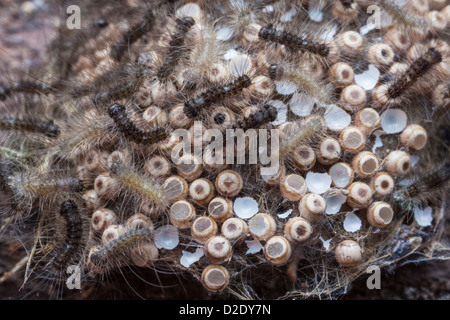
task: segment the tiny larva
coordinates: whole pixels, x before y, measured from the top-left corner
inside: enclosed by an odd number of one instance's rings
[[[64,270],[69,264],[76,264],[79,262],[73,260],[79,255],[82,250],[80,247],[81,245],[83,229],[81,216],[78,207],[75,202],[71,200],[66,200],[61,205],[60,213],[66,222],[66,233],[64,243],[57,249],[57,253],[53,259],[53,265],[59,270]]]
[[[43,121],[32,119],[3,118],[0,118],[0,130],[9,130],[21,132],[25,132],[38,133],[43,134],[50,138],[55,138],[59,136],[60,130],[57,125],[55,125],[53,120]]]
[[[140,38],[151,30],[153,26],[155,18],[154,14],[152,10],[148,10],[145,14],[141,22],[125,33],[120,41],[112,46],[111,55],[115,60],[120,61],[129,46],[134,43]]]
[[[274,121],[277,117],[278,112],[275,107],[271,106],[272,105],[265,104],[258,110],[245,117],[242,120],[238,120],[234,126],[234,128],[239,128],[245,130],[252,128],[257,128],[269,122]]]
[[[56,87],[42,83],[22,80],[12,85],[4,85],[0,86],[0,100],[6,100],[6,98],[14,93],[35,94],[40,94],[47,95],[56,91]]]
[[[102,270],[102,272],[109,270],[108,269],[107,265],[124,263],[131,250],[140,243],[146,240],[149,240],[152,234],[150,228],[146,227],[141,227],[139,228],[134,228],[125,232],[105,245],[92,252],[90,256],[90,262],[94,265],[96,270]],[[117,258],[117,262],[113,260]]]
[[[393,193],[394,200],[404,209],[411,209],[415,206],[425,203],[429,204],[429,203],[437,198],[442,197],[448,185],[450,178],[450,165],[448,164],[440,165],[437,168],[430,172],[426,172],[421,174],[414,179],[413,183],[405,187],[400,188]]]
[[[166,59],[162,66],[158,69],[157,74],[157,78],[161,81],[165,81],[173,72],[180,58],[183,54],[185,50],[184,51],[182,47],[185,39],[186,34],[195,24],[195,20],[190,17],[184,17],[180,19],[176,19],[176,30],[173,34],[169,43],[169,45]]]
[[[194,118],[198,116],[201,111],[209,107],[213,104],[218,102],[227,97],[229,97],[237,93],[250,86],[252,82],[248,75],[242,75],[237,79],[225,85],[214,87],[202,93],[198,96],[185,102],[183,111],[188,118]]]
[[[150,210],[154,210],[156,212],[160,212],[167,208],[169,200],[168,196],[162,187],[156,179],[148,177],[135,171],[131,168],[129,168],[120,161],[117,161],[112,164],[110,169],[113,177],[115,177],[123,189],[132,193],[140,201],[137,203],[150,203]]]
[[[117,126],[120,131],[130,140],[136,143],[141,144],[146,144],[151,145],[160,142],[164,140],[168,137],[168,131],[164,128],[158,128],[153,130],[149,132],[144,132],[137,128],[136,126],[128,116],[124,105],[112,104],[108,109],[109,116],[113,119]]]
[[[442,62],[442,56],[440,52],[434,48],[430,48],[427,52],[415,61],[413,63],[408,71],[404,74],[400,76],[398,80],[397,80],[388,87],[387,91],[389,99],[395,99],[399,97],[407,90],[424,74],[431,68],[436,64]]]
[[[305,36],[301,37],[285,31],[278,30],[274,28],[273,24],[269,24],[268,26],[262,27],[258,34],[261,39],[268,42],[272,42],[283,45],[290,49],[304,52],[308,52],[313,54],[318,55],[324,58],[328,58],[331,50],[328,44],[322,43],[317,42],[317,40],[311,39]]]
[[[388,76],[386,81],[375,88],[373,94],[374,101],[376,105],[387,106],[397,105],[408,99],[413,92],[413,88],[424,91],[431,91],[430,86],[442,80],[441,72],[435,69],[441,64],[446,63],[446,53],[440,48],[431,46],[428,50],[409,63],[407,69]]]

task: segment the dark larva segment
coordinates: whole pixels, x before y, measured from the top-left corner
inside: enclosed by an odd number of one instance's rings
[[[426,73],[435,65],[442,61],[442,57],[441,53],[434,48],[430,48],[427,52],[416,60],[414,62],[406,72],[401,76],[392,84],[388,88],[387,92],[389,97],[393,99],[397,98],[403,95],[405,91],[409,88],[421,77]]]
[[[177,65],[179,60],[184,54],[187,50],[182,47],[184,43],[186,34],[195,24],[194,18],[189,17],[185,17],[176,20],[176,29],[174,33],[171,38],[169,45],[166,59],[163,65],[158,69],[157,76],[160,81],[166,81]]]
[[[194,118],[198,116],[202,109],[209,107],[213,104],[218,102],[225,98],[236,94],[240,92],[245,88],[248,88],[251,84],[251,79],[247,75],[243,75],[231,83],[225,85],[212,88],[204,92],[198,96],[192,99],[185,102],[183,110],[186,116],[190,118]]]
[[[278,113],[276,108],[270,105],[264,105],[261,109],[253,113],[246,117],[242,120],[238,120],[234,126],[235,130],[239,128],[245,130],[251,129],[253,128],[257,128],[267,123],[274,121],[277,117]]]
[[[131,120],[126,113],[125,106],[117,104],[112,104],[109,108],[108,112],[110,117],[114,120],[119,131],[123,133],[128,139],[136,143],[141,144],[154,144],[160,142],[164,140],[168,137],[168,133],[166,129],[162,128],[158,128],[152,131],[148,132],[144,132],[137,128]]]
[[[64,241],[57,249],[57,253],[53,260],[53,265],[59,269],[65,269],[69,265],[73,263],[77,264],[79,262],[74,260],[79,252],[80,254],[83,248],[79,248],[82,244],[83,222],[78,208],[74,201],[68,199],[61,204],[60,214],[65,219],[66,225],[66,232]]]
[[[44,134],[48,137],[53,138],[58,137],[60,133],[60,130],[58,126],[54,124],[53,120],[43,121],[28,119],[6,118],[2,118],[0,121],[0,130],[13,130],[21,132],[27,132]]]
[[[259,38],[265,41],[272,42],[283,45],[291,49],[306,52],[308,52],[327,58],[330,52],[330,48],[326,44],[317,42],[312,40],[305,36],[304,37],[300,37],[288,32],[275,29],[271,23],[265,27],[261,28],[259,32]]]

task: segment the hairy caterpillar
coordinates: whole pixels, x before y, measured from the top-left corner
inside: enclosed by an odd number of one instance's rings
[[[294,124],[292,128],[287,128],[286,138],[281,140],[279,154],[280,152],[280,160],[292,154],[296,147],[315,140],[322,134],[326,131],[326,126],[322,117],[318,116],[311,116],[306,118],[301,122],[297,124]]]
[[[121,40],[112,46],[111,55],[116,61],[120,61],[126,49],[140,38],[145,34],[152,30],[154,24],[155,16],[152,10],[148,10],[145,14],[141,23],[136,25],[131,29],[125,33]]]
[[[73,194],[80,193],[85,190],[83,182],[77,178],[71,177],[59,177],[55,174],[51,173],[47,175],[40,173],[35,169],[27,169],[23,170],[19,170],[5,177],[6,183],[12,193],[14,201],[18,204],[22,204],[25,206],[30,205],[34,199],[38,199],[42,200],[64,194]]]
[[[448,162],[444,165],[440,165],[437,169],[431,172],[418,176],[413,183],[394,192],[393,198],[403,209],[411,209],[419,204],[432,200],[441,193],[446,192],[446,189],[450,180],[450,166]]]
[[[12,130],[25,132],[40,133],[50,138],[55,138],[59,136],[60,130],[58,126],[54,124],[54,120],[43,121],[28,119],[6,118],[0,118],[0,129],[5,130]]]
[[[116,100],[122,99],[129,96],[139,90],[143,83],[147,73],[147,70],[138,67],[138,69],[134,70],[135,74],[132,73],[130,79],[123,79],[126,81],[124,83],[120,83],[116,85],[105,90],[103,89],[98,92],[93,99],[94,105],[101,107],[109,102]],[[79,89],[80,91],[86,93],[84,94],[89,94],[92,90],[90,86]],[[72,93],[72,95],[77,96],[81,93],[77,90]]]
[[[141,227],[128,230],[107,244],[92,252],[89,258],[94,270],[102,272],[109,269],[105,266],[112,265],[119,265],[126,262],[127,256],[134,247],[138,246],[141,242],[150,240],[152,235],[152,230],[146,226],[141,226]]]
[[[12,85],[4,85],[0,86],[0,100],[6,100],[6,98],[14,93],[37,94],[47,95],[51,93],[57,92],[58,88],[58,84],[48,85],[44,83],[33,82],[29,81],[21,81]]]
[[[235,129],[239,128],[245,130],[252,128],[257,128],[269,122],[274,121],[277,117],[278,112],[276,108],[270,105],[264,105],[258,110],[241,120],[238,120],[233,127]]]
[[[112,176],[117,179],[117,180],[124,189],[134,194],[135,197],[140,200],[142,206],[149,205],[152,212],[159,213],[167,207],[169,200],[167,195],[160,184],[153,179],[138,173],[127,167],[119,160],[113,163],[110,168]]]
[[[182,18],[176,19],[176,29],[171,38],[169,45],[166,59],[162,66],[158,69],[157,74],[157,78],[161,81],[166,81],[168,77],[172,74],[176,66],[181,55],[186,51],[182,49],[186,34],[195,24],[195,20],[190,17],[184,17]]]
[[[384,105],[391,105],[400,103],[405,95],[411,91],[411,89],[416,83],[427,75],[431,73],[432,68],[442,62],[444,59],[443,55],[438,48],[431,47],[423,54],[411,63],[408,69],[400,74],[394,75],[394,79],[392,82],[381,85],[375,88],[374,95],[375,102]]]
[[[426,30],[429,27],[427,21],[417,16],[412,15],[395,4],[395,2],[390,0],[378,0],[377,2],[381,5],[382,9],[384,9],[390,16],[394,18],[395,22],[401,25],[410,27],[419,28]],[[403,6],[407,9],[407,6]]]
[[[154,144],[160,142],[164,140],[168,137],[168,132],[163,128],[158,128],[152,131],[148,132],[144,132],[137,128],[133,122],[128,117],[126,113],[125,106],[117,104],[112,104],[108,109],[109,116],[113,119],[117,126],[120,131],[130,140],[136,143],[141,144]]]
[[[202,110],[209,107],[213,104],[225,98],[233,95],[237,93],[250,86],[252,82],[248,75],[242,75],[237,79],[232,82],[225,85],[212,88],[202,93],[198,96],[192,99],[185,102],[183,111],[188,118],[194,118],[198,116]]]
[[[64,242],[60,248],[57,248],[57,253],[53,259],[52,263],[57,269],[62,270],[66,268],[69,264],[78,263],[78,261],[73,261],[82,250],[81,245],[83,229],[82,223],[83,223],[78,207],[74,201],[70,200],[66,200],[61,204],[60,215],[66,220],[66,233]]]
[[[427,52],[413,63],[407,73],[403,75],[397,80],[392,84],[391,84],[387,90],[388,96],[391,99],[395,99],[402,95],[406,90],[410,87],[424,74],[434,65],[442,61],[442,56],[440,52],[434,48],[430,48]]]
[[[278,30],[273,27],[273,23],[261,28],[258,34],[259,38],[267,42],[272,42],[283,45],[288,48],[292,50],[311,53],[319,56],[323,58],[328,59],[333,53],[334,48],[331,48],[329,44],[317,42],[317,41],[306,36],[301,37],[285,31]]]

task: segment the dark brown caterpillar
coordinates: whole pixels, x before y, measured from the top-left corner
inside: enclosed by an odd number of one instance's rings
[[[264,105],[261,109],[253,113],[241,120],[237,120],[233,128],[236,129],[241,128],[239,129],[247,130],[253,128],[257,128],[265,124],[273,121],[277,119],[278,112],[276,108],[270,105]]]
[[[0,86],[0,100],[3,101],[7,99],[7,97],[14,93],[37,94],[41,94],[46,95],[57,92],[58,89],[61,89],[61,85],[56,83],[51,85],[48,85],[44,83],[28,81],[20,81],[12,85],[5,84]]]
[[[323,43],[319,43],[312,41],[306,37],[300,37],[288,32],[275,29],[272,24],[266,26],[261,28],[258,35],[260,39],[265,41],[272,42],[283,45],[291,49],[306,52],[308,52],[327,58],[330,52],[330,47]]]
[[[197,117],[202,109],[206,108],[228,96],[236,94],[240,92],[245,88],[248,88],[251,84],[251,79],[247,75],[243,75],[231,83],[225,85],[212,88],[202,93],[198,96],[192,99],[185,102],[183,111],[187,117],[192,118]]]
[[[147,239],[150,239],[151,235],[151,229],[147,227],[140,227],[127,231],[123,234],[98,250],[92,253],[90,257],[91,263],[95,266],[102,268],[103,267],[112,261],[112,257],[118,259],[115,263],[120,262],[120,258],[124,258],[125,255],[135,246],[140,242]]]
[[[441,191],[446,189],[450,180],[450,164],[448,162],[444,165],[440,166],[436,171],[429,172],[424,175],[417,178],[415,182],[410,185],[398,190],[394,192],[393,197],[396,202],[404,209],[412,209],[413,206],[425,201],[427,201]]]
[[[81,251],[83,227],[83,222],[77,205],[71,200],[66,200],[61,205],[60,213],[66,222],[66,234],[64,243],[57,249],[57,253],[52,262],[53,266],[58,269],[62,270],[71,264],[78,264],[78,261],[74,261],[77,255]]]
[[[152,131],[148,132],[144,132],[137,128],[132,121],[128,117],[126,113],[125,106],[117,104],[112,104],[108,109],[109,116],[113,119],[116,124],[117,128],[130,140],[136,143],[141,144],[154,144],[160,142],[164,140],[168,137],[168,133],[166,129],[162,128],[158,128]]]
[[[145,14],[141,23],[137,25],[132,28],[127,32],[125,34],[120,41],[113,45],[111,52],[111,56],[115,61],[120,61],[124,53],[129,46],[135,42],[145,34],[149,32],[153,27],[155,17],[152,10],[148,10]]]
[[[163,65],[159,69],[157,73],[157,78],[161,81],[166,81],[178,63],[178,61],[185,51],[182,47],[184,43],[186,34],[195,24],[194,19],[190,17],[184,17],[180,19],[176,19],[176,29],[170,40],[166,59]]]
[[[47,137],[54,138],[58,137],[60,133],[60,130],[58,126],[54,124],[53,120],[43,121],[39,121],[28,119],[6,118],[2,118],[0,121],[0,130],[14,130],[22,132],[40,133],[46,135]]]
[[[75,98],[88,95],[102,83],[114,83],[114,86],[102,90],[96,94],[93,100],[94,105],[98,107],[102,107],[106,104],[108,104],[116,100],[127,98],[139,90],[148,74],[148,70],[142,65],[137,65],[137,68],[133,70],[136,65],[126,65],[125,67],[111,72],[98,78],[90,85],[77,88],[72,92],[72,96]]]
[[[403,95],[405,91],[413,85],[417,80],[431,69],[435,65],[442,62],[442,57],[441,53],[434,48],[430,48],[427,52],[416,60],[414,62],[410,67],[407,72],[400,77],[392,84],[388,86],[387,93],[390,99],[394,99],[399,97]]]

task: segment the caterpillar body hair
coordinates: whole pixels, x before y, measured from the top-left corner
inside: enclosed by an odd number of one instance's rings
[[[107,113],[95,108],[91,108],[74,112],[68,116],[68,126],[71,132],[69,135],[67,129],[61,132],[61,137],[52,144],[49,149],[53,154],[58,154],[61,159],[73,159],[87,154],[92,148],[103,149],[108,149],[118,141],[119,135],[114,126],[114,122]]]
[[[42,95],[46,95],[57,92],[57,85],[48,85],[44,83],[28,81],[20,81],[11,85],[7,85],[5,84],[0,86],[0,100],[5,100],[11,95],[15,93],[31,94]]]
[[[245,117],[241,120],[236,121],[233,127],[235,129],[241,128],[239,129],[247,130],[252,128],[256,128],[260,127],[265,124],[274,121],[277,117],[278,112],[275,107],[268,104],[265,104],[258,110]]]
[[[111,52],[111,55],[115,61],[120,61],[128,47],[134,43],[145,34],[151,31],[154,24],[155,16],[152,10],[148,10],[145,14],[141,22],[133,27],[125,33],[120,41],[113,45]]]
[[[135,74],[132,73],[130,78],[122,79],[125,81],[107,89],[101,89],[100,92],[96,93],[93,99],[94,105],[101,108],[105,108],[105,105],[114,101],[128,97],[139,90],[143,86],[144,82],[147,72],[145,69],[138,67],[138,70],[135,70]],[[90,86],[79,89],[84,91],[88,94],[91,90]],[[79,92],[75,91],[71,94],[78,96]]]
[[[33,159],[33,153],[30,151],[22,149],[23,150],[17,150],[17,149],[0,146],[0,157],[1,161],[10,161],[18,163],[31,163]]]
[[[432,68],[432,66],[438,63],[442,62],[442,56],[440,52],[434,48],[430,48],[427,52],[413,63],[407,73],[399,79],[395,81],[392,85],[390,85],[387,91],[389,98],[394,99],[398,98],[400,96],[410,87],[425,73]]]
[[[139,144],[150,145],[155,144],[164,140],[168,138],[168,131],[164,128],[157,128],[149,132],[145,132],[136,127],[136,126],[128,116],[124,105],[114,104],[108,108],[108,112],[109,116],[113,119],[119,131],[123,133],[128,139],[134,142]]]
[[[280,159],[287,157],[292,154],[296,147],[313,142],[318,142],[318,138],[325,133],[327,129],[326,124],[324,119],[320,116],[313,115],[304,119],[297,124],[295,123],[289,128],[287,128],[287,132],[281,134],[282,139],[280,143],[280,147],[279,151]]]
[[[292,92],[291,86],[295,85],[295,93],[301,93],[306,94],[315,100],[319,105],[327,105],[332,103],[334,100],[333,84],[322,80],[321,74],[321,70],[313,70],[316,66],[311,63],[308,65],[301,64],[301,68],[299,68],[295,65],[287,62],[288,63],[272,64],[269,70],[269,74],[273,79],[278,93],[285,95]]]
[[[153,234],[151,228],[144,226],[132,229],[126,231],[102,247],[96,248],[94,247],[89,257],[89,262],[91,269],[95,273],[103,273],[110,270],[115,267],[130,264],[130,260],[129,255],[132,249],[136,247],[141,243],[151,240]]]
[[[139,202],[141,207],[149,206],[150,207],[147,211],[157,214],[166,209],[169,203],[169,199],[162,185],[159,184],[157,180],[150,178],[127,167],[124,163],[119,160],[113,162],[110,168],[111,176],[117,180],[120,185],[124,190],[132,193]]]
[[[0,118],[0,130],[13,130],[18,131],[44,134],[46,136],[50,138],[55,138],[59,136],[60,132],[59,126],[55,125],[54,120],[42,121],[31,119],[5,118]]]
[[[392,198],[404,209],[410,210],[419,205],[424,204],[442,197],[448,191],[448,187],[450,180],[450,165],[446,159],[446,163],[443,165],[439,165],[438,168],[433,171],[424,173],[415,178],[412,184],[406,186],[395,191]]]
[[[177,18],[175,22],[176,22],[175,31],[172,35],[168,48],[167,56],[162,66],[158,68],[156,77],[157,76],[158,80],[163,82],[167,81],[168,77],[172,74],[181,56],[183,56],[185,51],[183,47],[186,35],[189,31],[195,24],[195,20],[191,17],[187,17]]]
[[[240,92],[244,89],[249,87],[252,82],[248,75],[242,75],[237,79],[225,85],[212,88],[202,93],[198,96],[185,102],[183,110],[185,114],[188,118],[194,118],[198,116],[202,110],[207,108],[223,99],[234,95]]]
[[[176,77],[177,85],[182,92],[191,92],[200,88],[204,88],[207,83],[212,87],[224,82],[221,82],[228,78],[228,70],[221,58],[224,53],[221,44],[217,38],[217,31],[213,26],[209,26],[207,21],[203,20],[193,27],[189,37],[185,41],[184,47],[181,48],[185,51],[189,51],[189,59],[185,59],[182,63],[186,66]],[[202,29],[199,33],[200,26]]]
[[[66,223],[66,233],[64,241],[60,247],[56,249],[56,254],[52,261],[53,266],[59,270],[65,270],[69,264],[76,264],[80,263],[74,259],[79,258],[83,250],[82,246],[83,222],[79,208],[73,200],[66,200],[61,205],[60,214],[64,219]]]
[[[422,79],[426,79],[435,80],[426,76],[434,74],[433,73],[434,68],[446,59],[445,54],[436,47],[430,47],[425,53],[421,55],[410,64],[408,69],[403,72],[395,74],[392,81],[380,85],[374,89],[373,96],[376,104],[378,104],[382,106],[400,104],[417,85]]]
[[[62,196],[79,194],[85,190],[84,182],[74,177],[68,176],[59,176],[55,173],[45,174],[39,172],[39,169],[33,168],[32,169],[26,168],[23,170],[17,170],[5,178],[7,186],[11,191],[12,195],[12,201],[22,208],[29,208],[35,200],[39,200],[41,202],[45,202],[45,200],[56,199]]]
[[[396,5],[394,1],[390,0],[378,0],[377,2],[380,4],[382,9],[386,12],[394,19],[396,23],[402,26],[412,28],[419,28],[424,30],[428,30],[429,26],[428,22],[416,15],[414,15],[408,12]],[[408,10],[408,6],[404,5],[405,9]]]
[[[312,54],[321,58],[328,60],[336,58],[338,48],[330,42],[328,43],[310,37],[306,35],[300,36],[274,28],[273,24],[268,24],[260,29],[258,35],[261,40],[278,44],[283,45],[287,48],[294,51]]]

